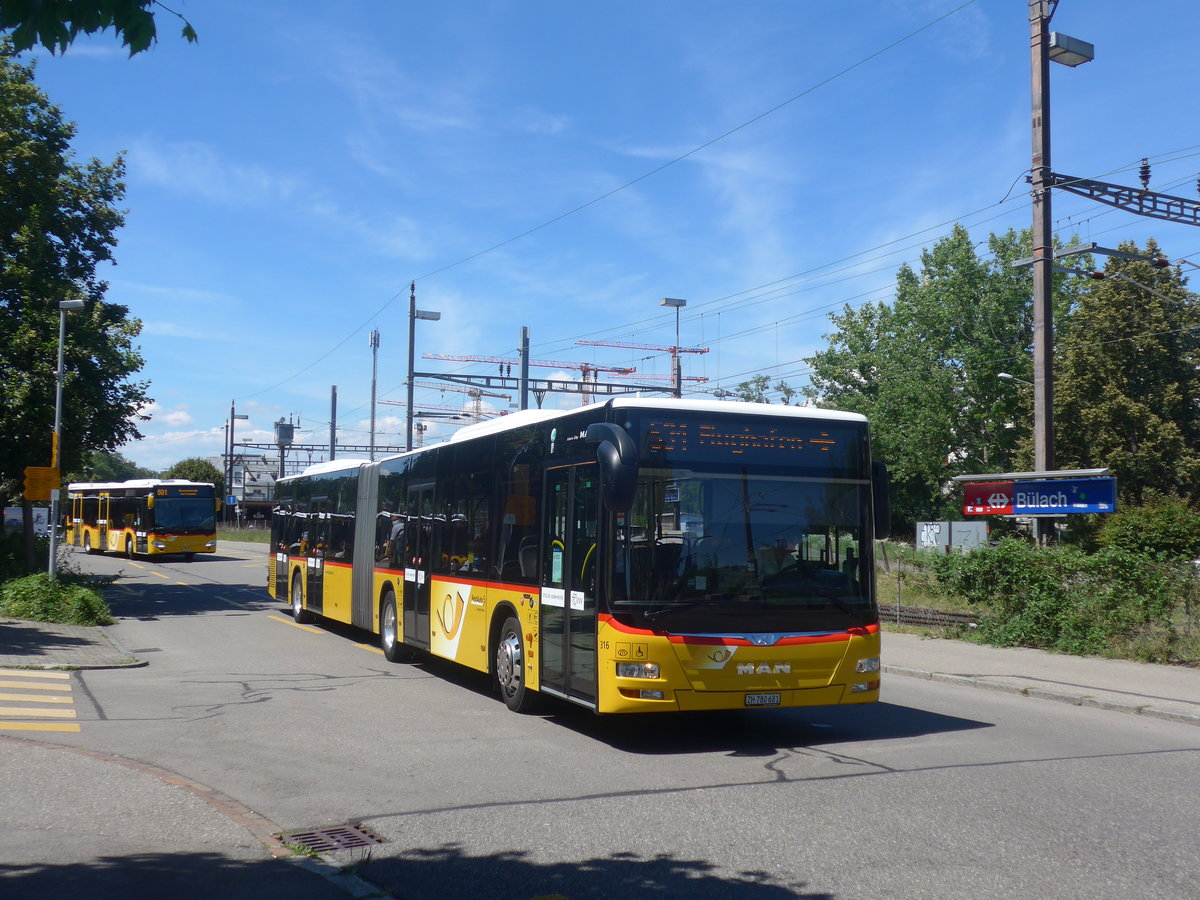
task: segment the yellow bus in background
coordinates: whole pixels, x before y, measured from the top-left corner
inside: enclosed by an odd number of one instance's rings
[[[92,553],[117,552],[127,556],[142,555],[180,554],[189,560],[197,553],[214,553],[216,548],[216,516],[220,503],[213,484],[176,479],[139,479],[122,482],[104,483],[70,483],[64,510],[66,543]]]
[[[268,578],[271,595],[290,604],[297,622],[321,616],[377,633],[389,661],[429,653],[489,674],[509,708],[526,712],[542,697],[554,697],[603,713],[791,707],[874,702],[879,698],[879,619],[874,586],[873,540],[887,528],[886,472],[871,460],[868,422],[857,414],[763,404],[621,398],[571,411],[525,411],[461,429],[448,442],[373,462],[354,460],[319,464],[277,483]]]

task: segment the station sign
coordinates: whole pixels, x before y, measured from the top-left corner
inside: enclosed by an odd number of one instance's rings
[[[1091,513],[1110,513],[1116,511],[1116,478],[1086,478],[972,483],[964,484],[964,515],[1061,515]]]

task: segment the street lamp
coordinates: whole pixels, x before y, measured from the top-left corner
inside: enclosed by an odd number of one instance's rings
[[[67,311],[83,309],[86,305],[84,300],[64,300],[57,303],[60,314],[58,347],[57,356],[55,413],[52,444],[51,468],[57,473],[59,466],[59,452],[61,420],[66,316]],[[50,536],[48,574],[52,579],[56,578],[56,560],[58,541],[58,524],[61,480],[56,474],[56,487],[51,489]]]
[[[1034,386],[1032,382],[1016,377],[1009,373],[1003,372],[997,373],[997,377],[1003,380],[1015,382],[1023,384],[1032,387]]]
[[[407,385],[406,434],[406,450],[413,450],[413,432],[414,416],[413,412],[414,394],[415,338],[415,320],[439,321],[441,317],[441,312],[420,310],[416,309],[415,281],[410,283]]]
[[[233,493],[233,482],[235,447],[235,421],[240,420],[248,420],[249,416],[245,414],[236,414],[235,401],[231,399],[231,410],[228,431],[228,464],[226,468],[225,493],[225,503],[228,508],[228,499]],[[225,519],[229,522],[230,516],[227,508]]]
[[[660,306],[675,308],[675,342],[672,348],[672,355],[674,386],[674,395],[677,399],[682,397],[682,382],[680,348],[680,309],[686,305],[687,300],[676,298],[661,298]]]

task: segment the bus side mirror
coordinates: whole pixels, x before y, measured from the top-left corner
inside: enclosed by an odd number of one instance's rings
[[[612,423],[594,423],[588,426],[585,437],[588,442],[597,444],[596,454],[600,470],[603,502],[606,508],[616,513],[626,512],[632,504],[637,479],[636,449],[632,440],[624,429]]]
[[[885,539],[890,535],[891,513],[890,508],[889,475],[886,465],[879,461],[872,461],[872,494],[874,514],[874,530],[876,539]]]

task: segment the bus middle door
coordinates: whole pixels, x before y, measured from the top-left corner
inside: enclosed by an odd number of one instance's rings
[[[543,536],[544,554],[540,611],[541,662],[540,687],[594,708],[596,699],[596,592],[598,564],[599,496],[598,466],[594,463],[550,469],[546,474],[546,512]]]
[[[407,520],[405,532],[403,620],[404,643],[422,648],[428,648],[430,644],[430,601],[431,589],[430,576],[434,550],[434,490],[432,484],[409,487],[407,501]]]
[[[311,507],[314,511],[309,514],[307,523],[307,542],[302,538],[301,543],[305,550],[307,572],[305,605],[308,610],[318,615],[323,615],[323,599],[324,565],[329,533],[328,499],[315,499]]]

